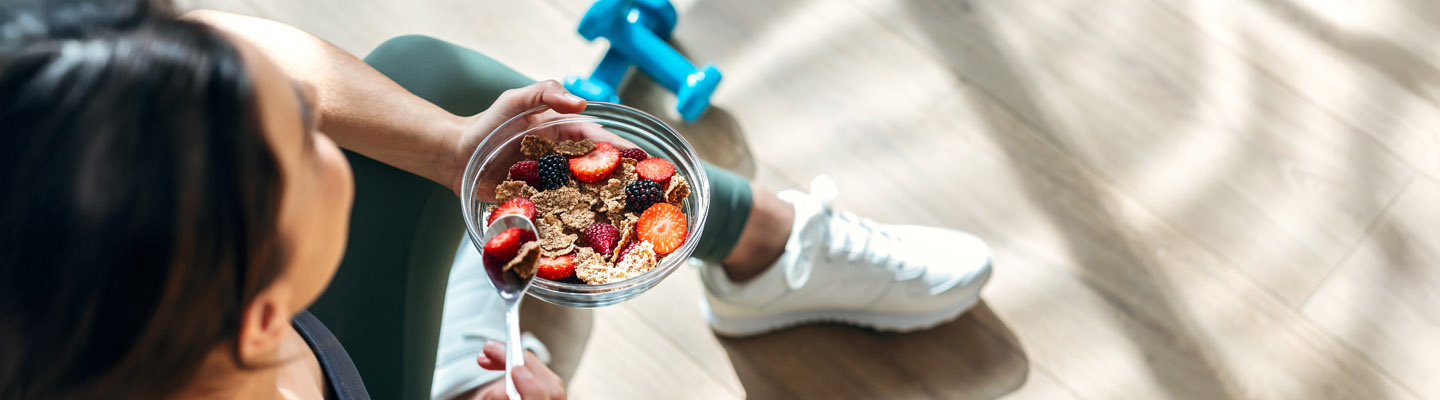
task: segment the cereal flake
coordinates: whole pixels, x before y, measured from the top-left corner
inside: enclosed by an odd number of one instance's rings
[[[675,175],[670,180],[669,186],[666,190],[664,196],[666,202],[680,208],[684,200],[690,194],[690,187],[683,176]]]
[[[581,156],[586,154],[593,150],[596,146],[594,143],[587,140],[581,140],[577,141],[564,141],[553,144],[552,148],[554,153],[569,156]]]
[[[595,213],[586,208],[578,208],[565,211],[560,215],[560,219],[566,228],[577,230],[583,230],[595,223]]]
[[[537,267],[538,258],[540,254],[539,248],[540,244],[535,241],[530,241],[521,246],[518,251],[517,255],[502,267],[502,271],[512,271],[522,278],[528,278],[534,275]]]
[[[510,180],[502,183],[495,188],[496,203],[502,203],[516,197],[523,197],[529,199],[535,197],[538,192],[524,181]]]
[[[521,144],[521,153],[526,157],[530,159],[537,159],[550,154],[554,153],[554,144],[550,139],[538,136],[530,135],[523,138]]]
[[[574,242],[578,236],[573,234],[565,234],[562,222],[554,215],[546,215],[540,221],[538,228],[541,232],[540,238],[542,254],[548,256],[557,256],[567,254],[573,251],[576,247]]]
[[[616,265],[616,269],[620,269],[626,271],[626,278],[636,277],[654,268],[658,263],[658,256],[654,250],[653,244],[647,241],[642,241],[633,249]]]
[[[544,215],[557,214],[576,209],[585,198],[575,186],[564,186],[559,188],[538,193],[530,198],[535,204],[538,214]]]

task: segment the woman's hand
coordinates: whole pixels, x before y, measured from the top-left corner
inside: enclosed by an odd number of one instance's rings
[[[516,388],[524,400],[562,400],[566,398],[564,382],[532,353],[526,350],[524,365],[516,369],[513,373]],[[484,347],[482,354],[477,356],[477,362],[483,369],[501,371],[505,370],[505,345],[491,339]],[[483,387],[475,395],[474,399],[495,400],[506,400],[505,385],[502,378]]]
[[[570,93],[557,81],[547,80],[524,87],[506,91],[485,111],[469,118],[470,122],[453,147],[448,169],[454,176],[445,183],[458,195],[460,191],[465,167],[474,151],[489,134],[502,124],[523,112],[542,105],[550,107],[551,111],[533,115],[532,125],[548,120],[558,118],[563,114],[571,114],[583,111],[586,106],[586,101]],[[554,129],[549,129],[536,133],[554,140],[571,140],[588,139],[599,142],[610,142],[618,148],[635,147],[628,142],[596,125],[567,125]],[[476,188],[489,193],[493,188]],[[518,153],[512,162],[520,160]],[[505,171],[496,171],[501,175]]]

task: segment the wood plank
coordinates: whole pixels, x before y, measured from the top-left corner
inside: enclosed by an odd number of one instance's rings
[[[890,133],[888,146],[855,147],[843,142],[821,141],[817,152],[851,150],[866,163],[793,163],[782,167],[797,174],[825,171],[836,177],[844,207],[886,221],[951,226],[973,231],[991,243],[997,251],[996,274],[983,296],[988,304],[1016,337],[1019,348],[1036,368],[1050,373],[1081,398],[1218,398],[1239,397],[1410,398],[1414,396],[1351,351],[1311,325],[1290,306],[1227,263],[1057,149],[983,93],[963,88],[964,96],[951,99],[929,113],[934,117],[918,127]]]
[[[203,9],[215,10],[247,15],[254,15],[258,12],[243,0],[178,0],[174,3],[178,9],[184,11]]]
[[[905,43],[903,39],[854,8],[839,2],[816,0],[793,0],[779,1],[745,0],[718,2],[678,2],[680,17],[672,41],[695,63],[714,63],[726,75],[711,102],[742,132],[755,158],[763,160],[809,156],[807,142],[817,137],[828,137],[841,126],[860,125],[879,127],[914,122],[918,112],[946,92],[955,79],[944,67]],[[575,0],[553,0],[553,5],[576,18],[588,8],[588,2]],[[657,115],[668,116],[672,95],[661,95],[665,100],[644,103],[665,105],[644,108]],[[697,124],[707,124],[708,113]]]
[[[1210,38],[1246,58],[1262,70],[1318,106],[1386,145],[1386,149],[1432,177],[1440,177],[1440,136],[1434,132],[1440,121],[1440,53],[1428,39],[1440,32],[1440,9],[1430,2],[1384,1],[1380,2],[1257,0],[1158,2],[1195,26]]]
[[[675,272],[664,282],[643,295],[620,306],[634,313],[636,319],[644,322],[646,329],[651,329],[674,345],[692,362],[704,369],[710,377],[730,387],[737,393],[747,392],[736,376],[735,368],[699,312],[699,297],[703,295],[697,268],[687,265]]]
[[[742,396],[725,383],[716,381],[702,368],[685,357],[683,351],[651,329],[624,305],[596,309],[593,328],[588,345],[568,389],[571,398],[584,399],[649,398],[654,399],[732,399]]]
[[[1440,203],[1440,185],[1429,179],[1417,179],[1377,224],[1372,227],[1371,233],[1337,271],[1304,307],[1304,314],[1322,328],[1369,359],[1425,398],[1440,398],[1440,382],[1435,379],[1440,363],[1434,356],[1440,352],[1440,271],[1434,267],[1440,263],[1440,212],[1435,206]]]
[[[574,30],[575,22],[549,8],[526,2],[441,0],[421,3],[393,0],[371,0],[360,2],[345,0],[314,0],[305,2],[253,0],[252,4],[260,16],[291,24],[327,40],[354,54],[362,56],[389,38],[410,34],[429,35],[479,51],[537,79],[561,79],[567,74],[591,69],[600,56],[600,44],[587,43]]]
[[[1294,305],[1301,303],[1362,233],[1414,172],[1378,143],[1306,101],[1175,16],[1147,0],[1073,1],[1050,2],[853,0],[921,47],[954,67],[957,74],[1013,109],[1049,143],[1096,170],[1102,177],[1231,262]]]

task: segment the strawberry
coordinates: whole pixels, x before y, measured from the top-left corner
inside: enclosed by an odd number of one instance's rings
[[[608,177],[618,164],[620,159],[619,152],[610,143],[596,143],[596,147],[584,156],[569,158],[569,168],[573,176],[582,182],[593,183],[601,181]]]
[[[557,257],[549,257],[541,256],[537,264],[537,270],[536,275],[541,278],[553,281],[560,281],[573,275],[575,271],[574,254],[567,254]]]
[[[503,203],[495,210],[491,213],[487,219],[487,225],[492,224],[500,217],[506,215],[521,215],[533,222],[536,211],[535,204],[528,199],[521,197],[515,197]]]
[[[685,240],[687,233],[687,221],[682,211],[678,208],[667,203],[658,203],[643,212],[636,225],[637,232],[640,239],[652,243],[657,254],[669,254],[678,248]]]
[[[648,154],[642,149],[638,148],[632,148],[628,149],[620,150],[619,153],[620,157],[625,158],[629,158],[638,161],[643,161],[649,158]]]
[[[523,243],[536,240],[533,232],[519,228],[510,228],[494,236],[483,245],[483,250],[486,255],[502,262],[507,262],[516,256],[520,247]]]
[[[526,182],[529,186],[537,188],[540,187],[540,178],[538,162],[533,160],[526,160],[515,163],[509,170],[509,179],[516,180],[520,180]]]
[[[660,183],[662,187],[675,172],[675,166],[670,162],[666,160],[658,158],[650,158],[636,163],[636,171],[639,176],[646,179]]]

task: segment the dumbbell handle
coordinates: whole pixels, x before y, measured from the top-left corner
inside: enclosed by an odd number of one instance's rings
[[[660,84],[673,92],[677,92],[687,83],[683,81],[697,70],[685,57],[641,24],[623,23],[624,27],[616,30],[617,37],[609,37],[611,48],[619,51],[630,62],[645,71]],[[625,41],[628,45],[615,45],[619,41]]]

